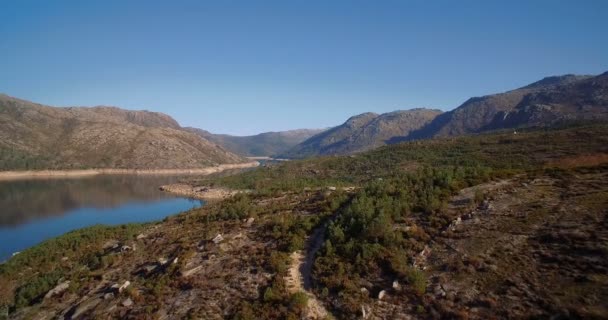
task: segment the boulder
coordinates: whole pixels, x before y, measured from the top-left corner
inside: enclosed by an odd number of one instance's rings
[[[127,280],[122,284],[117,283],[111,286],[112,287],[110,288],[119,293],[122,293],[126,288],[130,286],[131,282]]]
[[[123,301],[122,300],[122,305],[125,307],[129,307],[133,305],[133,303],[132,299],[128,298]]]
[[[203,266],[201,265],[198,266],[193,268],[185,271],[182,274],[183,277],[188,277],[198,272],[203,269]]]
[[[61,283],[47,293],[44,297],[44,299],[47,299],[55,295],[58,295],[62,293],[68,289],[70,284],[70,281],[66,281]]]
[[[393,289],[396,290],[400,290],[401,287],[398,281],[399,280],[394,280],[392,286]]]
[[[217,234],[212,240],[215,244],[218,244],[224,240],[223,236],[221,234]]]
[[[385,297],[386,293],[386,292],[387,291],[383,290],[381,291],[380,291],[378,295],[378,299],[381,300]]]

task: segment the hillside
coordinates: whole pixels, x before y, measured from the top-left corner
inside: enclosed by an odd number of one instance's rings
[[[125,318],[280,319],[317,319],[325,313],[335,319],[531,319],[602,319],[608,311],[604,298],[607,291],[608,125],[591,125],[545,130],[537,129],[415,141],[386,146],[353,156],[322,157],[286,162],[229,176],[203,178],[190,183],[197,188],[218,186],[249,191],[152,224],[106,227],[98,226],[72,232],[23,251],[0,266],[0,305],[5,305],[11,319],[28,319],[33,317],[86,319],[98,317]]]
[[[205,130],[194,128],[184,128],[187,130],[195,133],[211,142],[215,143],[227,150],[233,153],[244,156],[272,156],[284,153],[296,145],[317,134],[324,131],[326,129],[300,129],[276,132],[267,132],[249,136],[237,136],[222,134],[213,134]]]
[[[457,108],[438,117],[426,126],[411,135],[408,139],[418,139],[439,136],[452,136],[484,132],[501,129],[537,126],[549,126],[557,124],[578,121],[608,120],[608,72],[597,76],[583,76],[569,75],[549,77],[518,89],[502,93],[479,97],[471,98]]]
[[[284,156],[292,158],[301,158],[319,155],[351,154],[373,149],[383,145],[396,143],[404,141],[446,136],[455,136],[487,132],[504,129],[532,127],[547,127],[583,121],[608,121],[608,72],[597,76],[587,76],[569,75],[548,77],[524,87],[503,93],[471,98],[454,110],[443,113],[435,110],[417,109],[406,111],[398,111],[380,115],[373,113],[365,113],[351,118],[345,123],[310,138],[286,152]]]
[[[362,152],[388,144],[405,137],[411,132],[420,128],[432,120],[442,112],[438,110],[424,109],[416,109],[379,114],[373,113],[366,113],[349,118],[345,123],[314,136],[293,148],[284,154],[286,157],[299,158],[317,155],[340,154],[350,154]]]
[[[206,167],[224,163],[236,163],[246,161],[241,157],[219,148],[214,144],[190,132],[183,130],[175,120],[166,114],[144,111],[130,111],[112,107],[81,107],[57,108],[29,102],[0,94],[0,170],[45,169],[115,168],[152,169],[177,169]]]

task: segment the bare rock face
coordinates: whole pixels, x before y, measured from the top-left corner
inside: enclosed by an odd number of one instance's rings
[[[214,166],[220,164],[246,162],[243,158],[221,148],[198,135],[181,128],[177,122],[169,116],[161,113],[145,111],[130,111],[112,107],[84,107],[58,108],[37,104],[0,94],[0,151],[11,156],[0,164],[3,170],[33,169],[127,168],[132,169],[188,169]],[[21,161],[9,161],[14,158]]]

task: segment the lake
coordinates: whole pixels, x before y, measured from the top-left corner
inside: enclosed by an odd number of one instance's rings
[[[113,225],[126,223],[155,221],[203,205],[202,201],[184,198],[159,191],[158,186],[176,182],[183,177],[171,176],[138,176],[116,175],[79,178],[9,181],[0,181],[0,261],[4,261],[14,253],[35,245],[47,239],[61,235],[69,231],[97,224]]]

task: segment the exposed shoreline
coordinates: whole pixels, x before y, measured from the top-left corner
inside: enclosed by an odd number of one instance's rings
[[[224,164],[212,167],[185,169],[94,169],[72,170],[50,170],[28,171],[0,171],[0,181],[31,179],[73,178],[83,177],[101,175],[178,175],[182,174],[187,175],[206,175],[232,169],[252,168],[259,166],[259,162],[253,160],[252,162],[233,164]]]
[[[219,187],[193,186],[188,184],[182,183],[176,183],[174,184],[164,185],[158,188],[162,191],[170,193],[181,196],[198,199],[205,200],[220,200],[228,198],[242,192],[247,192],[249,191],[237,190],[233,190]]]

